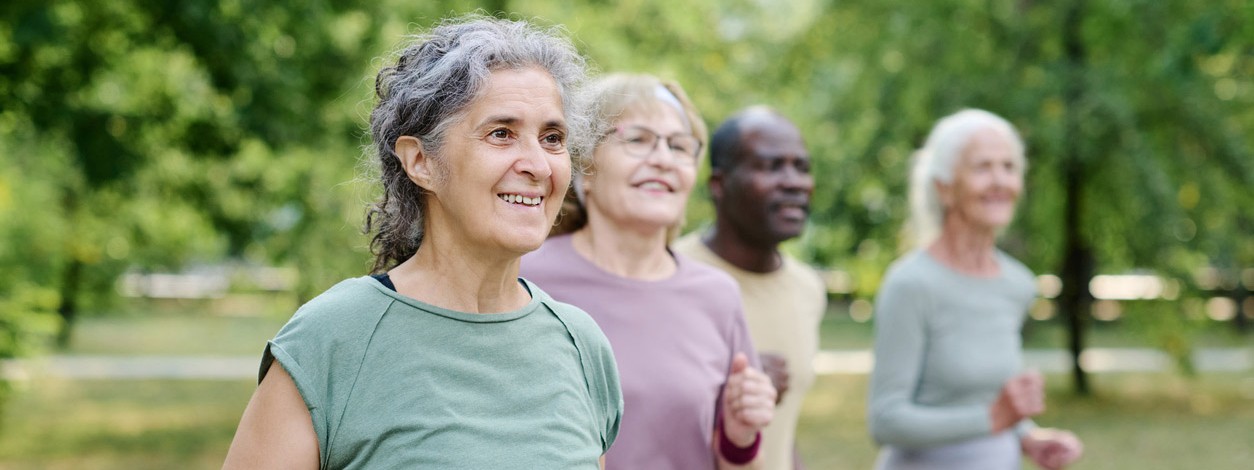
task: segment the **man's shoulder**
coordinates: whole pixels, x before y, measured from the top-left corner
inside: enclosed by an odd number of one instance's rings
[[[781,252],[782,265],[779,271],[783,276],[789,277],[790,281],[796,282],[812,290],[826,290],[825,283],[819,270],[782,251]]]
[[[693,231],[674,240],[670,245],[671,249],[675,252],[709,264],[712,259],[718,257],[703,243],[701,231]]]

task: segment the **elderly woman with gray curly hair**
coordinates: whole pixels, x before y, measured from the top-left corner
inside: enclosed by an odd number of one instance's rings
[[[595,468],[617,434],[623,407],[618,375],[607,339],[585,312],[551,298],[535,285],[518,277],[520,256],[539,247],[555,221],[571,178],[572,157],[588,144],[591,118],[573,92],[585,78],[585,62],[560,34],[521,22],[473,16],[445,22],[401,52],[395,64],[381,70],[376,80],[377,103],[369,120],[384,193],[367,216],[366,231],[373,231],[374,275],[345,280],[301,307],[264,350],[258,386],[243,415],[226,459],[225,468]]]

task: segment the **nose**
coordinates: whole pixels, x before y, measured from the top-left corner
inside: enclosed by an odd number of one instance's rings
[[[813,190],[814,182],[811,174],[800,169],[793,165],[786,165],[780,177],[780,184],[782,188],[789,190],[805,192],[809,192]]]
[[[1001,188],[1007,188],[1021,185],[1022,181],[1022,175],[1014,168],[999,167],[994,172],[993,182],[994,186]]]
[[[649,164],[658,167],[667,168],[673,166],[679,157],[676,150],[672,149],[665,138],[661,138],[656,141],[654,146],[645,158],[645,161]]]
[[[529,177],[532,181],[541,181],[547,179],[552,175],[553,169],[548,160],[548,153],[536,142],[531,145],[522,147],[519,154],[514,162],[513,169],[518,172]]]

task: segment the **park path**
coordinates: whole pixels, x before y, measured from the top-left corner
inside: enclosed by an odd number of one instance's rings
[[[22,381],[37,376],[75,380],[176,379],[199,380],[230,380],[253,379],[257,376],[259,361],[258,356],[98,356],[54,355],[40,358],[0,361],[0,376]],[[1081,358],[1088,371],[1095,373],[1122,372],[1145,372],[1171,370],[1174,366],[1171,358],[1159,350],[1141,349],[1089,348]],[[1194,356],[1194,362],[1199,372],[1237,372],[1254,370],[1254,348],[1222,348],[1218,349],[1199,349]],[[838,374],[868,374],[874,364],[870,350],[824,350],[814,359],[814,367],[819,375]],[[1069,354],[1062,349],[1025,351],[1026,366],[1048,373],[1061,373],[1069,371]]]
[[[1168,355],[1159,350],[1144,348],[1087,348],[1081,357],[1081,362],[1089,372],[1097,373],[1120,372],[1148,372],[1170,370],[1175,367],[1174,362]],[[1203,348],[1194,352],[1194,364],[1199,372],[1239,372],[1254,369],[1254,348]],[[815,371],[820,374],[866,374],[870,372],[874,362],[872,353],[868,350],[824,350],[819,353],[814,361]],[[1071,355],[1063,349],[1033,349],[1024,351],[1024,361],[1027,367],[1036,369],[1046,373],[1062,373],[1070,371]]]

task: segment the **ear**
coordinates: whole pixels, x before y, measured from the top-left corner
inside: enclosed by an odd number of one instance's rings
[[[436,179],[432,166],[432,161],[427,156],[420,140],[412,136],[400,136],[394,144],[394,151],[409,179],[426,191],[432,191]]]
[[[947,209],[952,206],[953,202],[952,188],[952,184],[944,183],[938,180],[933,180],[932,182],[936,188],[937,199],[940,204],[942,209]]]
[[[579,189],[583,194],[585,198],[588,193],[591,192],[595,179],[595,171],[588,171],[581,174],[579,178]],[[572,177],[572,185],[574,180]]]
[[[724,194],[724,189],[723,185],[724,173],[722,169],[711,169],[711,172],[708,178],[707,184],[711,195],[711,198],[716,206],[721,202]]]

